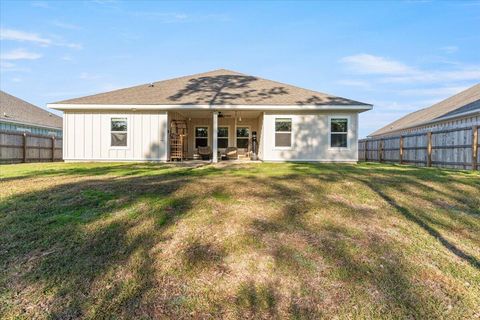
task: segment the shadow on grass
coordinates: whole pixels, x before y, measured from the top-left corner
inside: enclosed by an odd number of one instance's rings
[[[264,220],[254,219],[251,225],[253,232],[250,236],[266,240],[271,248],[271,254],[275,260],[277,271],[298,276],[300,282],[308,275],[313,275],[318,272],[318,261],[312,261],[308,253],[313,250],[320,253],[327,263],[329,272],[342,282],[350,283],[349,290],[361,289],[370,286],[372,296],[378,296],[377,301],[381,301],[385,314],[402,315],[406,317],[427,317],[440,312],[435,305],[441,301],[437,296],[423,293],[414,279],[412,271],[396,243],[379,238],[373,233],[367,233],[334,223],[324,224],[320,229],[305,222],[303,215],[318,206],[319,202],[328,201],[330,205],[337,205],[352,212],[359,219],[367,218],[373,213],[368,210],[359,210],[358,204],[324,198],[321,193],[329,191],[322,189],[325,180],[341,181],[342,179],[359,182],[366,185],[380,198],[386,201],[410,221],[420,226],[439,241],[452,253],[470,263],[473,267],[478,269],[478,260],[473,256],[465,253],[446,239],[437,231],[407,209],[398,205],[386,192],[391,185],[400,186],[404,184],[421,188],[426,187],[417,180],[416,167],[410,171],[415,175],[397,173],[398,177],[385,178],[387,185],[377,180],[375,186],[369,179],[377,179],[376,175],[386,175],[379,168],[374,175],[367,170],[353,166],[328,166],[330,172],[326,175],[322,172],[326,167],[310,164],[294,164],[293,172],[303,172],[295,177],[302,188],[292,188],[288,182],[291,177],[274,177],[266,181],[256,179],[255,184],[263,184],[269,187],[270,197],[279,199],[285,197],[289,201],[283,201],[281,207],[282,213],[277,220]],[[304,280],[302,294],[292,297],[291,314],[297,313],[301,317],[322,317],[322,311],[314,307],[323,302],[310,298],[321,294],[317,287]],[[280,234],[288,234],[296,238],[300,238],[309,245],[300,251],[287,245],[282,241],[271,240]],[[426,176],[435,181],[444,180],[444,173],[438,170],[439,178],[436,172],[421,175],[423,182]],[[446,198],[461,202],[461,196],[450,195]],[[319,184],[311,184],[306,177],[316,179]],[[471,187],[474,182],[463,182]],[[316,195],[313,199],[305,194]]]
[[[96,168],[68,171],[65,175],[96,176],[96,179],[66,183],[49,189],[15,195],[0,201],[0,266],[6,277],[0,280],[0,285],[17,292],[38,286],[45,295],[38,299],[53,301],[43,309],[47,317],[55,318],[107,318],[113,315],[121,318],[158,317],[158,308],[171,317],[184,315],[196,307],[182,304],[169,305],[151,292],[164,294],[188,302],[184,295],[189,284],[179,279],[207,275],[211,269],[219,277],[229,254],[220,243],[207,241],[199,235],[177,253],[184,269],[169,271],[181,273],[179,278],[169,277],[170,285],[178,291],[174,294],[157,282],[158,263],[151,251],[171,236],[166,232],[178,222],[201,209],[197,203],[206,197],[225,207],[237,198],[235,192],[227,192],[221,188],[225,175],[233,175],[240,185],[248,185],[255,201],[269,202],[279,215],[271,219],[252,219],[247,236],[262,242],[261,247],[274,261],[272,274],[295,279],[298,288],[289,288],[288,312],[294,318],[319,318],[324,316],[324,291],[334,290],[314,282],[327,275],[339,282],[337,308],[350,301],[346,291],[369,302],[373,301],[388,314],[410,318],[422,318],[439,312],[431,301],[437,302],[434,293],[420,293],[413,277],[411,268],[394,240],[375,237],[375,231],[371,233],[335,222],[313,225],[305,218],[324,204],[352,219],[369,219],[375,213],[341,197],[328,198],[329,184],[352,180],[368,186],[376,198],[384,200],[398,212],[436,238],[451,252],[478,268],[478,260],[454,246],[423,219],[397,203],[389,191],[393,185],[407,191],[407,186],[426,188],[422,183],[429,180],[444,183],[450,176],[439,170],[420,174],[417,168],[379,168],[371,166],[301,164],[286,164],[285,174],[279,174],[280,165],[257,166],[240,170],[235,167],[220,169],[210,166],[202,168],[179,168],[166,166],[120,165],[120,169]],[[249,280],[247,276],[236,289],[232,302],[238,317],[266,318],[279,317],[282,295],[275,282]],[[179,191],[202,180],[210,182],[204,191],[186,194]],[[218,306],[219,314],[231,306],[222,305],[223,301],[207,301],[199,299],[201,304]],[[284,234],[306,246],[299,248],[285,240]],[[463,197],[456,192],[444,196],[457,202]],[[477,182],[459,181],[469,186]],[[143,225],[151,220],[151,229]],[[50,173],[41,173],[39,177],[47,177]]]
[[[470,264],[475,268],[480,269],[480,261],[473,256],[466,253],[448,240],[439,233],[436,229],[432,227],[426,222],[422,219],[414,214],[408,209],[400,205],[391,197],[384,192],[377,186],[366,180],[362,180],[358,180],[362,182],[367,186],[393,207],[406,218],[414,223],[420,227],[433,237],[434,237],[449,251],[458,257],[462,259]]]
[[[159,241],[163,241],[163,231],[176,222],[192,209],[198,195],[178,195],[174,193],[192,180],[188,175],[165,174],[161,176],[130,177],[113,179],[78,181],[56,186],[46,192],[42,190],[18,195],[6,199],[0,203],[0,255],[1,267],[7,273],[19,268],[23,270],[21,277],[12,283],[13,278],[6,277],[1,286],[16,287],[19,291],[42,284],[44,292],[53,293],[52,303],[43,310],[50,318],[100,317],[124,312],[129,317],[142,307],[147,314],[151,306],[139,305],[144,294],[155,287],[153,262],[148,253]],[[133,264],[133,274],[120,278],[115,275],[126,264]],[[104,281],[110,277],[112,281],[111,288],[97,287],[97,281]],[[149,219],[154,220],[154,231],[141,226]],[[203,176],[212,171],[203,171]],[[96,308],[85,309],[90,305]]]

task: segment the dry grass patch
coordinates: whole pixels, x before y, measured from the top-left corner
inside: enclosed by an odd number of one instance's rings
[[[480,315],[480,177],[477,173],[373,164],[350,165],[306,164],[252,164],[193,167],[169,164],[57,164],[2,166],[0,194],[0,318],[239,318],[286,318],[307,319],[330,318],[412,318],[465,319]]]

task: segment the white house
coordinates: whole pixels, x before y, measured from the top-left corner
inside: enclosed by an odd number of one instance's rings
[[[177,78],[49,104],[48,107],[64,111],[64,161],[162,161],[210,156],[213,162],[228,157],[257,158],[266,161],[294,161],[357,162],[358,113],[372,109],[372,105],[227,70],[216,70],[210,72]]]

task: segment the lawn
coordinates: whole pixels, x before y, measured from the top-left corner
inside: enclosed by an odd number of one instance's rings
[[[228,318],[379,318],[468,319],[480,317],[480,173],[380,164],[341,165],[337,164],[233,164],[222,166],[189,167],[170,164],[49,164],[0,165],[0,318]]]

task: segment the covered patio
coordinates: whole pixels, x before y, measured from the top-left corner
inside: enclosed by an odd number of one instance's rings
[[[241,160],[245,161],[256,160],[259,148],[263,116],[263,112],[256,110],[224,110],[220,111],[214,110],[177,110],[168,112],[169,134],[169,161],[197,160],[209,160],[215,163],[221,160]]]

